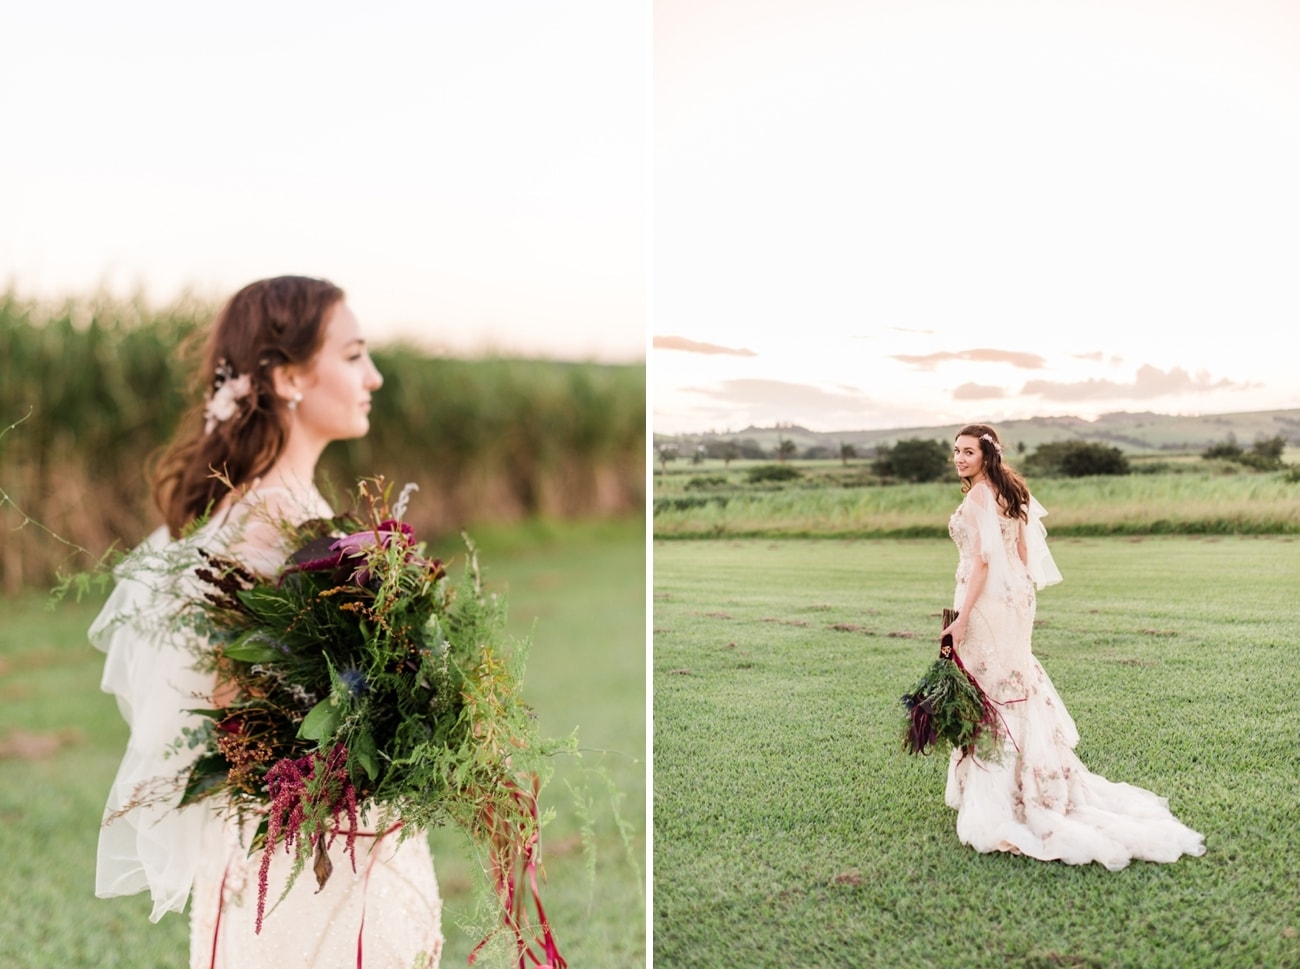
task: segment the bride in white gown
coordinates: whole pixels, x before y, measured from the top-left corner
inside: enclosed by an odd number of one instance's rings
[[[1205,852],[1202,836],[1173,817],[1164,798],[1139,787],[1110,781],[1088,770],[1074,752],[1079,732],[1031,647],[1037,588],[1062,580],[1045,542],[1044,509],[1030,494],[1021,476],[1002,461],[1002,447],[994,428],[979,423],[963,428],[956,437],[953,457],[966,494],[948,526],[959,553],[954,607],[959,616],[943,633],[952,635],[962,663],[996,704],[1006,729],[1000,763],[952,751],[946,786],[946,803],[957,811],[958,840],[982,852],[1004,851],[1073,864],[1097,862],[1112,870],[1122,869],[1133,859],[1166,863]]]
[[[130,732],[128,746],[109,796],[99,845],[96,894],[102,897],[151,891],[153,922],[190,904],[191,969],[324,969],[366,967],[435,969],[442,948],[441,904],[428,844],[423,832],[376,831],[362,820],[354,870],[340,838],[332,849],[333,873],[321,891],[306,872],[277,906],[293,860],[280,852],[271,866],[266,916],[260,932],[255,931],[260,857],[248,853],[255,818],[242,830],[219,806],[204,802],[178,809],[179,789],[162,802],[140,796],[161,778],[175,777],[186,765],[186,755],[169,749],[185,727],[197,727],[201,719],[185,711],[202,706],[223,687],[193,667],[193,644],[169,622],[179,602],[194,591],[196,580],[175,573],[176,562],[203,550],[234,557],[251,570],[273,575],[286,558],[278,523],[333,516],[312,482],[317,461],[327,443],[367,433],[370,395],[382,384],[342,291],[326,281],[302,277],[280,277],[250,284],[234,296],[218,316],[207,346],[207,399],[192,412],[160,464],[154,491],[167,522],[134,552],[89,635],[106,656],[102,687],[115,695]],[[182,537],[182,531],[211,508],[212,514],[203,526]],[[213,469],[223,469],[228,484],[216,478]]]

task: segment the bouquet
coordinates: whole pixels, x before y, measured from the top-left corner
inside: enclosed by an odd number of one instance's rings
[[[994,704],[962,664],[949,633],[941,638],[939,656],[926,671],[912,692],[904,695],[903,750],[911,754],[927,754],[931,748],[943,745],[967,755],[977,752],[983,760],[996,760],[1000,758],[1003,730],[1000,716]],[[942,628],[946,629],[958,616],[953,609],[943,609]]]
[[[265,915],[268,864],[274,850],[294,854],[290,885],[309,864],[321,886],[331,876],[330,843],[342,839],[355,867],[356,818],[370,806],[408,832],[450,822],[484,850],[505,929],[514,933],[518,963],[564,968],[538,894],[539,759],[558,748],[537,738],[531,713],[521,699],[522,649],[507,653],[500,644],[505,604],[482,588],[476,550],[467,536],[464,575],[453,584],[442,561],[427,558],[410,525],[400,520],[409,491],[405,489],[393,514],[381,479],[359,486],[365,518],[349,515],[285,527],[294,553],[275,578],[257,577],[234,560],[206,553],[197,574],[203,593],[186,620],[201,635],[202,657],[221,685],[201,724],[176,743],[200,751],[184,777],[183,806],[221,794],[233,809],[262,817],[252,846],[262,851],[256,929]],[[537,911],[535,924],[524,906],[529,888]]]

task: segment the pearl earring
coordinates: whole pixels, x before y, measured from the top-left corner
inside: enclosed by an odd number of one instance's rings
[[[294,411],[302,400],[304,396],[299,392],[295,391],[291,399],[287,403],[288,408],[290,411]]]

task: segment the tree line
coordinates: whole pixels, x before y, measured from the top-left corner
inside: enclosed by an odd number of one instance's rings
[[[752,439],[736,441],[711,441],[688,447],[686,455],[676,442],[660,442],[656,447],[657,459],[665,471],[672,461],[687,460],[696,465],[707,459],[722,460],[727,467],[733,460],[776,460],[778,465],[747,469],[750,482],[789,480],[799,475],[775,470],[798,456],[806,460],[840,460],[843,464],[863,456],[852,444],[841,444],[838,451],[825,447],[809,448],[801,456],[793,440],[781,439],[775,448],[764,448]],[[1093,441],[1068,440],[1044,443],[1026,455],[1023,444],[1017,447],[1018,458],[1026,472],[1049,477],[1084,477],[1102,475],[1128,475],[1133,471],[1129,458],[1120,448]],[[924,482],[941,480],[951,474],[952,446],[941,440],[910,438],[875,446],[868,460],[872,473],[883,482]],[[1228,440],[1208,447],[1201,456],[1207,460],[1226,460],[1260,472],[1286,469],[1283,456],[1288,440],[1282,435],[1258,439],[1250,448],[1242,448],[1230,434]]]

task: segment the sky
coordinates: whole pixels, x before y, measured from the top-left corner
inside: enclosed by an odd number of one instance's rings
[[[915,427],[1123,411],[1206,415],[1300,407],[1293,351],[1300,306],[1300,3],[1247,0],[660,0],[655,4],[652,339],[652,425],[655,433],[725,432],[785,422],[821,431]]]
[[[403,339],[450,355],[502,354],[637,363],[645,360],[649,268],[650,0],[395,0],[381,4],[235,0],[216,6],[157,0],[44,0],[5,4],[0,23],[6,53],[0,62],[0,285],[29,298],[56,300],[104,292],[164,303],[184,292],[219,301],[254,279],[285,273],[325,276],[344,288],[372,343]]]

